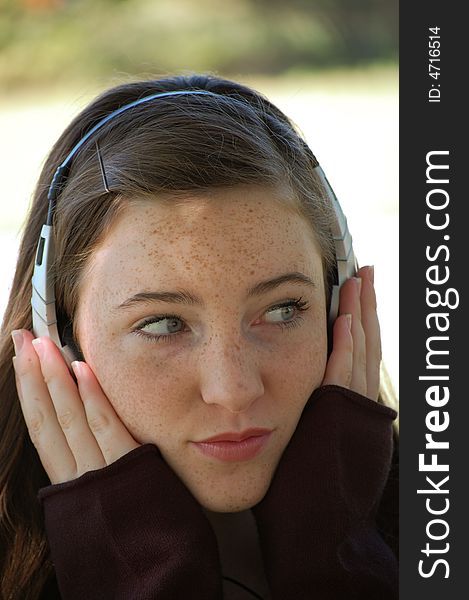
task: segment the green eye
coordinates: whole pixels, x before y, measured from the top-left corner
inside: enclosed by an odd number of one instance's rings
[[[172,333],[176,333],[182,330],[183,326],[182,320],[177,317],[173,316],[164,317],[150,320],[145,323],[139,327],[139,330],[152,335],[167,335]]]
[[[292,319],[295,315],[295,306],[293,304],[277,307],[268,311],[266,314],[266,320],[270,322],[286,322]]]
[[[294,300],[289,300],[270,308],[266,313],[266,321],[279,324],[280,325],[284,324],[287,326],[291,324],[300,317],[300,313],[308,310],[309,306],[307,301],[303,301],[301,297]]]

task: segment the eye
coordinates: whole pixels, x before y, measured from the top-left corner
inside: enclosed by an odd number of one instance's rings
[[[302,301],[302,297],[298,299],[293,299],[272,307],[267,311],[266,311],[264,320],[282,327],[291,327],[299,325],[303,317],[300,313],[307,311],[309,309],[309,305],[307,301]]]
[[[182,332],[184,327],[184,323],[178,316],[172,315],[167,315],[163,316],[150,318],[139,324],[135,331],[136,333],[149,338],[156,339],[171,338],[175,334]]]
[[[270,322],[286,322],[290,320],[295,317],[296,312],[294,304],[290,304],[270,309],[266,314],[266,320]]]

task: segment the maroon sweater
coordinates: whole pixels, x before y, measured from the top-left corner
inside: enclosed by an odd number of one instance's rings
[[[307,403],[295,432],[282,457],[266,496],[253,510],[257,525],[264,567],[273,600],[394,600],[398,597],[397,561],[388,544],[393,545],[397,532],[397,488],[391,462],[393,447],[392,422],[397,416],[395,411],[358,394],[337,386],[325,386],[315,391]],[[60,596],[54,579],[44,591],[43,599],[61,598],[65,600],[222,600],[222,576],[216,537],[199,504],[162,458],[156,446],[146,443],[105,468],[89,472],[75,480],[41,489],[38,495],[44,510],[46,530]]]

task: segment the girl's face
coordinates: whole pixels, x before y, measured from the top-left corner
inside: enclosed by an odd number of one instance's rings
[[[325,295],[321,256],[309,224],[292,210],[274,200],[273,191],[263,187],[241,186],[187,197],[187,201],[175,204],[143,200],[126,208],[91,259],[82,284],[77,315],[78,338],[86,360],[121,419],[138,442],[157,444],[164,458],[202,506],[217,512],[234,512],[252,507],[263,498],[284,450],[294,432],[307,399],[323,379],[327,355]],[[237,456],[228,460],[206,453],[197,442],[228,432],[242,432],[254,427],[272,430],[254,456]]]

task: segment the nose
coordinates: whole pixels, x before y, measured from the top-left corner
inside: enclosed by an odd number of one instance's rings
[[[260,371],[252,349],[247,343],[228,335],[225,337],[214,334],[206,344],[203,351],[200,355],[200,384],[202,399],[207,404],[216,404],[221,406],[233,413],[239,413],[247,411],[252,404],[264,394],[264,387]]]

